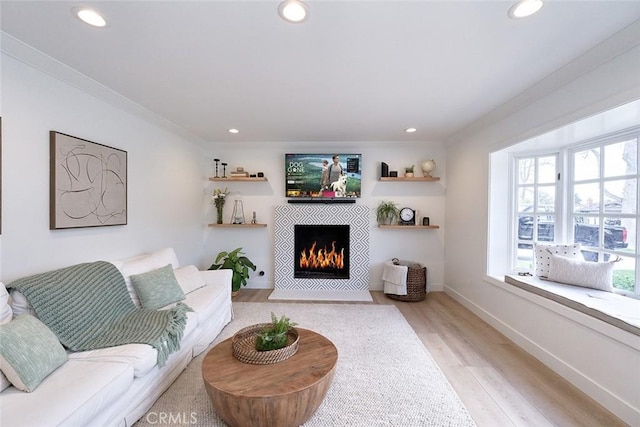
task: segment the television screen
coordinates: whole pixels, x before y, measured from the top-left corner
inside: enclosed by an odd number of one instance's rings
[[[330,154],[285,154],[286,197],[295,198],[359,198],[361,193],[361,168],[362,158],[361,154],[353,154],[334,153]]]

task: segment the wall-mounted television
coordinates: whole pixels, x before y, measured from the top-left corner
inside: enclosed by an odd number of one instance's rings
[[[285,154],[285,175],[286,185],[285,189],[286,197],[293,199],[338,200],[347,200],[359,198],[361,194],[361,175],[362,155],[350,153],[302,154]]]

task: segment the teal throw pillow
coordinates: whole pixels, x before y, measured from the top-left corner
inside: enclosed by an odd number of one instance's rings
[[[54,333],[38,319],[28,314],[17,315],[11,322],[0,326],[0,368],[10,382],[18,389],[29,392],[33,392],[45,378],[68,360],[67,353]]]
[[[144,273],[130,276],[131,282],[139,298],[143,308],[152,309],[157,309],[172,303],[180,301],[185,299],[185,295],[180,286],[175,276],[172,265],[169,264],[161,268]]]

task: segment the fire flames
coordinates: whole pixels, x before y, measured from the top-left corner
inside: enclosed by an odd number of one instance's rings
[[[335,241],[332,242],[330,252],[326,247],[316,250],[317,242],[314,241],[310,249],[307,254],[306,248],[300,253],[300,267],[307,269],[316,269],[333,268],[340,269],[344,268],[344,248],[337,252],[335,248]]]

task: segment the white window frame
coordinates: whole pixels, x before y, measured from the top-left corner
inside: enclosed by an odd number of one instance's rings
[[[634,137],[638,139],[638,148],[640,152],[640,127],[635,127],[626,130],[569,145],[557,150],[541,152],[537,151],[522,151],[517,154],[510,155],[511,170],[510,175],[510,209],[511,213],[510,242],[510,271],[523,271],[518,266],[518,252],[519,244],[536,242],[537,230],[538,201],[536,196],[534,202],[532,240],[520,240],[518,235],[519,221],[519,215],[517,203],[519,190],[522,186],[518,185],[518,160],[525,158],[534,158],[536,182],[534,184],[537,193],[537,158],[556,155],[556,172],[560,174],[556,182],[554,242],[574,242],[573,211],[574,183],[573,164],[573,154],[594,147],[601,147],[602,151],[606,145],[614,144]],[[637,170],[635,175],[626,175],[621,178],[635,177],[637,181],[636,214],[615,214],[616,217],[628,217],[636,219],[636,242],[635,253],[621,252],[604,248],[603,236],[604,218],[612,216],[611,213],[604,213],[602,205],[598,215],[600,225],[599,236],[599,247],[595,250],[599,253],[602,261],[602,254],[620,255],[635,258],[635,287],[633,292],[615,289],[614,292],[638,298],[640,294],[640,255],[638,245],[640,234],[640,178]],[[601,163],[601,171],[600,176],[596,181],[601,182],[601,203],[603,189],[602,184],[609,179],[603,176]]]

